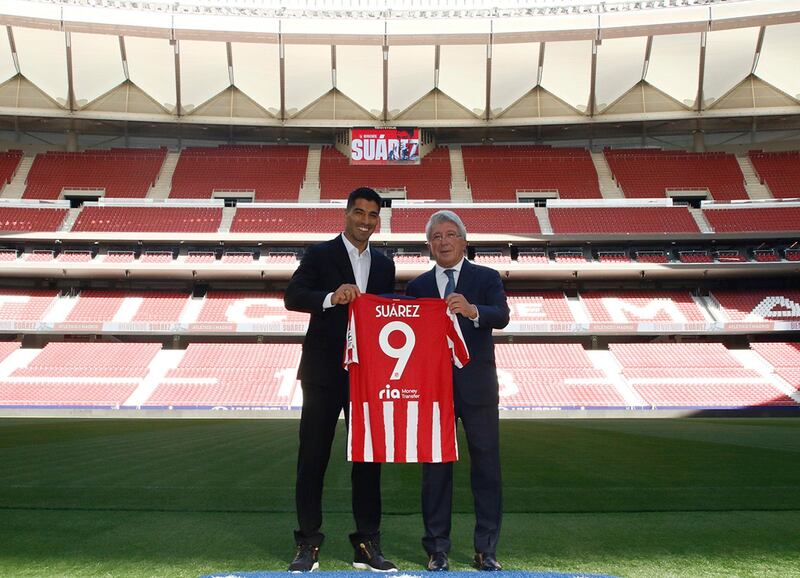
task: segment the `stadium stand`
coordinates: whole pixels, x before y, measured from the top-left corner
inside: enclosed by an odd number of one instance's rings
[[[166,148],[160,149],[127,149],[89,150],[81,152],[49,152],[37,154],[27,177],[27,185],[23,197],[29,199],[58,199],[65,188],[70,189],[104,190],[104,197],[144,198],[155,183],[166,156]]]
[[[775,198],[800,198],[800,151],[771,152],[749,151],[748,156],[762,184],[766,185]]]
[[[212,207],[160,206],[156,207],[122,206],[104,205],[106,206],[84,206],[72,228],[72,232],[137,232],[214,233],[218,231],[222,218],[222,207]]]
[[[144,378],[149,370],[149,365],[155,355],[161,348],[161,344],[155,343],[72,343],[50,342],[27,365],[14,371],[11,377],[27,377],[56,379],[61,378]]]
[[[449,150],[445,147],[438,147],[422,157],[419,165],[351,165],[350,160],[333,147],[323,147],[319,174],[321,199],[344,199],[354,189],[363,186],[368,186],[382,190],[405,190],[405,198],[416,200],[430,200],[449,201],[451,176]]]
[[[559,407],[563,408],[594,407],[625,407],[625,401],[603,371],[594,368],[580,344],[497,344],[496,349],[498,376],[500,384],[500,406],[505,407]]]
[[[253,193],[255,201],[297,200],[305,176],[308,154],[308,146],[274,145],[221,145],[215,148],[205,147],[188,147],[182,151],[173,175],[170,198],[193,198],[210,199],[216,190],[221,194],[226,191],[236,197],[236,191],[247,191]]]
[[[776,250],[771,248],[769,249],[757,249],[753,250],[753,257],[755,261],[760,262],[777,262],[781,260],[780,256]]]
[[[668,253],[662,250],[641,250],[637,251],[634,251],[636,261],[646,263],[668,263],[670,260]]]
[[[511,313],[510,318],[512,322],[556,322],[571,323],[575,321],[564,293],[560,291],[543,291],[535,293],[520,293],[514,292],[508,294],[508,303]]]
[[[711,293],[711,297],[716,301],[727,320],[734,321],[800,321],[800,291],[785,289],[775,291],[715,289]]]
[[[285,329],[287,323],[298,324],[304,331],[308,321],[308,314],[286,310],[283,303],[283,295],[276,292],[220,291],[209,291],[205,297],[202,308],[197,319],[197,323],[225,323],[229,324],[244,323],[281,323]]]
[[[37,321],[43,317],[58,297],[58,292],[53,289],[16,289],[2,288],[0,292],[0,321]]]
[[[169,371],[144,406],[203,407],[235,406],[258,407],[286,407],[290,405],[296,388],[296,369],[299,363],[300,344],[225,344],[198,343],[189,345],[178,367]]]
[[[517,192],[536,192],[555,191],[558,197],[568,199],[601,197],[596,170],[588,150],[581,148],[555,148],[547,146],[523,145],[513,146],[494,145],[490,146],[461,146],[465,173],[474,201],[517,201]]]
[[[0,205],[0,231],[15,232],[37,231],[35,232],[58,231],[68,213],[68,208],[51,208],[4,206]]]
[[[628,233],[643,234],[700,233],[696,222],[686,207],[611,207],[605,208],[593,207],[579,208],[553,207],[548,209],[548,215],[554,234],[624,234]]]
[[[459,208],[450,209],[458,213],[462,220],[469,234],[489,234],[501,232],[505,234],[535,235],[540,233],[539,223],[533,207],[503,208]],[[424,232],[426,224],[431,215],[442,208],[413,208],[398,206],[392,210],[391,225],[393,233],[419,233]]]
[[[97,290],[86,289],[81,291],[74,306],[64,321],[69,322],[175,322],[179,320],[181,314],[189,299],[188,294],[177,292],[162,292],[158,291],[144,292]]]
[[[296,233],[312,231],[316,233],[339,233],[342,229],[344,206],[331,208],[327,207],[272,207],[268,208],[256,207],[245,207],[239,206],[236,211],[230,229],[231,233]],[[377,233],[380,229],[380,222],[376,228]]]
[[[703,322],[708,321],[688,291],[582,291],[579,297],[586,307],[593,322],[614,323],[636,323],[640,322],[669,323]]]
[[[742,208],[704,208],[702,212],[716,233],[740,233],[768,231],[785,232],[797,232],[800,221],[800,206],[786,206],[782,207]]]
[[[791,386],[800,392],[800,343],[763,342],[756,342],[751,344],[751,349],[755,351],[770,364],[773,366],[775,374],[779,376]]]
[[[23,156],[23,151],[19,150],[9,150],[4,152],[0,152],[0,190],[2,190],[5,184],[9,184],[15,175],[20,162]]]
[[[609,348],[622,367],[622,373],[628,385],[636,391],[648,405],[655,407],[681,407],[694,408],[713,407],[736,408],[759,406],[794,406],[798,403],[772,384],[758,372],[743,367],[721,343],[651,343],[647,344],[611,344]]]
[[[667,189],[693,191],[708,189],[712,198],[719,201],[748,198],[744,183],[744,177],[734,155],[716,152],[700,153],[681,151],[665,151],[657,149],[605,149],[604,154],[615,179],[627,198],[655,198],[667,196]]]
[[[705,250],[682,250],[678,252],[679,260],[683,263],[713,263],[713,258],[710,252]]]

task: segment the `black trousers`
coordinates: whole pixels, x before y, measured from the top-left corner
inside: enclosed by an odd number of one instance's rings
[[[499,537],[502,515],[501,473],[499,451],[499,414],[497,405],[470,405],[456,402],[456,417],[461,420],[466,435],[470,459],[470,478],[475,510],[474,547],[476,552],[495,553]],[[424,527],[423,548],[430,554],[436,552],[449,552],[451,544],[450,539],[453,486],[453,463],[427,464],[423,464],[422,486],[422,506]],[[463,448],[460,448],[460,459],[463,459]]]
[[[345,419],[349,418],[349,392],[347,387],[324,387],[303,383],[303,405],[299,433],[300,444],[298,454],[295,498],[298,526],[294,533],[296,542],[318,546],[324,541],[324,535],[321,531],[322,521],[322,497],[324,480],[340,411],[344,410]],[[354,545],[366,540],[378,541],[381,516],[380,463],[361,463],[353,462],[351,471],[352,507],[356,531],[349,536]]]

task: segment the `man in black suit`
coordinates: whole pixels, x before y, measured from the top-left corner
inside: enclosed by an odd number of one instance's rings
[[[340,412],[348,417],[349,391],[348,373],[343,369],[348,304],[362,293],[393,293],[395,272],[393,261],[369,245],[369,239],[380,220],[381,197],[371,188],[358,188],[351,193],[346,204],[344,233],[331,240],[312,246],[305,253],[286,290],[284,303],[289,310],[309,312],[311,316],[303,347],[298,376],[301,381],[303,395],[295,495],[298,526],[294,533],[297,546],[296,554],[288,569],[293,572],[313,571],[318,568],[319,548],[324,538],[321,532],[323,481]],[[379,529],[381,516],[380,463],[353,463],[351,475],[353,512],[357,530],[349,536],[355,552],[353,566],[378,571],[396,571],[396,566],[381,554]]]
[[[407,295],[417,297],[444,297],[450,309],[456,315],[470,355],[470,362],[461,369],[453,368],[454,399],[456,418],[461,420],[466,435],[471,464],[471,485],[475,506],[476,522],[474,534],[475,566],[484,571],[500,570],[501,566],[495,557],[502,516],[501,479],[499,451],[499,398],[492,330],[504,328],[509,323],[509,309],[500,276],[495,270],[473,264],[465,258],[466,230],[460,218],[452,211],[440,211],[432,215],[426,227],[426,235],[436,266],[408,284]],[[426,568],[431,571],[449,570],[449,562],[453,477],[453,463],[427,463],[423,465],[422,506],[425,533],[421,543],[430,557]]]

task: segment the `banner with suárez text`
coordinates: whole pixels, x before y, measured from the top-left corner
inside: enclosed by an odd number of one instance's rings
[[[371,129],[353,128],[351,132],[351,143],[350,164],[416,164],[420,163],[419,150],[419,128],[401,128]]]

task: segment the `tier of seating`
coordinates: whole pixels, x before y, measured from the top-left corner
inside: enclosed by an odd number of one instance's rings
[[[336,233],[341,232],[344,219],[344,211],[343,207],[333,208],[255,208],[239,207],[234,216],[230,229],[231,233],[300,233],[304,232],[327,233]],[[379,222],[375,232],[380,230]]]
[[[0,288],[0,321],[32,322],[42,320],[58,298],[58,291],[54,290],[26,289]]]
[[[629,387],[638,394],[647,405],[664,408],[669,407],[692,408],[713,407],[736,408],[759,406],[796,406],[797,402],[755,370],[745,368],[738,361],[721,343],[650,343],[646,344],[611,344],[609,348],[622,367],[622,373]]]
[[[565,294],[560,291],[544,291],[535,293],[512,293],[508,295],[508,302],[511,313],[511,319],[516,322],[530,323],[541,322],[553,322],[574,323],[575,319],[570,309]]]
[[[20,354],[15,368],[0,378],[0,406],[110,407],[173,408],[277,408],[296,407],[301,396],[295,377],[300,355],[300,344],[191,343],[185,351],[164,351],[158,343],[50,343],[40,350],[20,350],[18,342],[4,342],[0,344],[0,361],[10,361],[13,355]],[[756,371],[743,366],[729,350],[719,343],[611,344],[609,353],[602,352],[603,365],[596,365],[580,344],[497,344],[496,349],[501,408],[618,408],[644,406],[656,408],[731,408],[761,406],[797,406],[797,402],[773,380],[779,378],[798,389],[800,345],[793,343],[754,343],[752,349],[771,370]],[[608,361],[618,364],[617,370]]]
[[[800,151],[773,152],[749,151],[749,158],[761,182],[767,186],[774,197],[779,198],[800,198]]]
[[[121,231],[142,232],[171,232],[214,233],[218,231],[222,220],[222,208],[208,207],[140,207],[118,206],[89,206],[83,208],[72,228],[73,232],[117,232]]]
[[[785,207],[746,208],[727,209],[717,208],[703,210],[704,215],[716,233],[739,233],[769,231],[797,233],[800,221],[800,206],[787,206]]]
[[[601,198],[596,170],[588,150],[581,148],[554,148],[547,146],[519,145],[515,146],[494,145],[490,146],[461,146],[465,175],[475,201],[516,201],[518,193],[557,193],[558,198]]]
[[[13,232],[26,232],[31,231],[44,232],[59,231],[68,212],[67,208],[11,207],[0,207],[0,231]]]
[[[80,292],[64,321],[68,323],[73,322],[146,322],[150,323],[178,321],[189,300],[186,294],[177,292],[155,291],[142,292],[99,290],[87,289]]]
[[[643,234],[700,233],[698,225],[686,207],[619,207],[597,208],[553,208],[548,209],[548,215],[554,234],[617,234],[621,232]]]
[[[189,147],[182,150],[172,178],[170,198],[211,198],[215,191],[227,191],[229,196],[236,197],[236,191],[253,192],[255,201],[297,200],[305,176],[308,154],[308,146],[244,145],[222,145],[215,148],[203,147]]]
[[[451,173],[449,151],[446,147],[438,147],[424,156],[418,165],[387,164],[383,165],[351,165],[349,159],[333,147],[324,147],[322,151],[319,178],[322,199],[344,199],[355,188],[367,186],[383,190],[405,190],[405,198],[417,200],[430,200],[449,201],[450,195]]]
[[[23,152],[19,150],[10,150],[5,152],[0,152],[0,189],[1,191],[4,185],[10,183],[16,173],[18,167],[23,154]]]
[[[81,152],[49,152],[37,154],[27,177],[27,184],[23,197],[30,199],[59,199],[63,189],[84,190],[103,190],[106,197],[144,198],[156,181],[166,156],[166,149],[127,149],[89,150]]]
[[[754,290],[736,290],[714,289],[711,294],[718,304],[724,315],[730,321],[756,322],[761,321],[800,321],[800,290],[785,289],[776,291]]]
[[[579,296],[586,307],[593,322],[610,323],[686,323],[707,321],[699,307],[688,292],[681,291],[582,291]]]
[[[500,231],[504,234],[535,235],[541,234],[539,224],[533,207],[505,208],[484,208],[476,207],[453,209],[463,221],[468,233],[487,234],[496,233]],[[409,208],[399,207],[392,210],[391,223],[393,233],[419,233],[424,231],[427,222],[431,215],[441,209],[435,208]]]
[[[250,407],[287,407],[291,404],[296,388],[296,369],[299,364],[300,344],[220,344],[200,343],[189,345],[178,367],[170,370],[143,407],[180,407],[184,408],[241,406]]]
[[[735,156],[731,154],[714,152],[706,153],[697,153],[682,151],[664,151],[656,149],[605,149],[604,154],[615,180],[628,198],[656,198],[666,196],[667,190],[685,190],[690,193],[707,189],[712,198],[719,201],[748,198],[744,183],[744,177]]]

